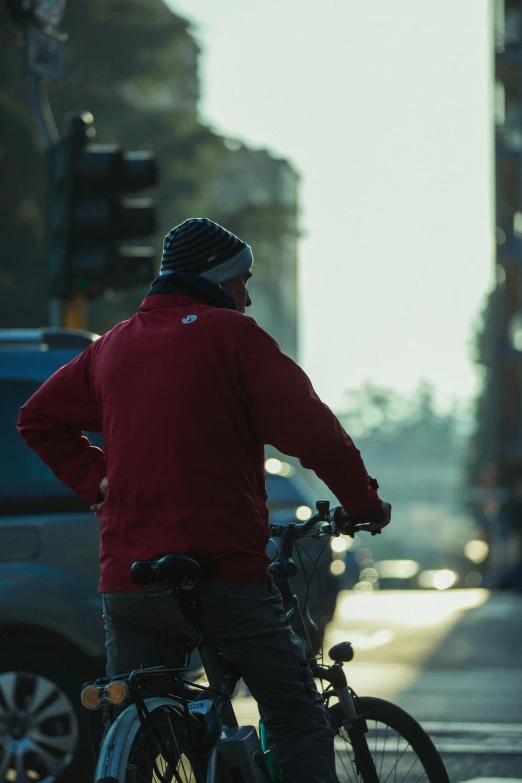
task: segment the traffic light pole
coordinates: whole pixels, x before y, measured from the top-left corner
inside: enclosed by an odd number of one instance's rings
[[[47,150],[53,144],[59,141],[59,135],[48,98],[47,84],[38,74],[29,74],[29,89],[31,105],[43,140]]]
[[[46,151],[54,144],[58,143],[60,139],[48,97],[47,84],[38,74],[29,74],[29,92],[31,105]],[[61,300],[55,297],[51,297],[49,301],[48,316],[48,320],[49,326],[56,327],[64,325],[63,322],[67,316],[66,309]],[[85,328],[85,326],[77,327],[78,328]]]
[[[64,77],[64,44],[68,36],[58,29],[68,0],[6,0],[9,13],[24,32],[30,103],[44,146],[48,163],[44,259],[48,266],[50,279],[49,326],[86,329],[88,300],[101,296],[106,289],[123,289],[150,282],[154,269],[154,248],[135,243],[156,231],[156,214],[151,198],[129,198],[128,194],[146,191],[155,185],[157,178],[156,161],[152,152],[126,152],[117,145],[103,145],[91,143],[95,134],[90,113],[69,116],[62,135],[58,132],[47,93],[47,81],[61,81]]]
[[[28,73],[30,105],[47,155],[61,141],[49,100],[47,88],[48,80],[58,81],[63,78],[63,45],[68,36],[57,29],[65,10],[66,0],[7,0],[7,7],[14,20],[22,29],[25,41],[26,65]],[[48,320],[50,326],[73,325],[77,328],[86,328],[86,302],[85,297],[76,297],[72,304],[67,304],[54,294],[50,294]]]

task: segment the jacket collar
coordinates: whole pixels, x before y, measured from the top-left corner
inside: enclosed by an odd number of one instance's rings
[[[214,283],[196,274],[169,272],[155,278],[139,310],[149,310],[167,306],[180,306],[191,303],[200,302],[219,308],[236,309],[235,301],[231,295],[222,289],[220,285]],[[170,303],[163,302],[165,295],[169,296]],[[161,297],[161,302],[154,297]]]

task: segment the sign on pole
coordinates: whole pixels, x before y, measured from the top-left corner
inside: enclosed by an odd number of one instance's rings
[[[27,28],[27,63],[29,71],[34,74],[55,81],[63,80],[64,72],[64,44],[68,35],[54,31],[44,31],[37,27],[31,26]]]
[[[22,23],[31,21],[41,27],[49,27],[57,28],[63,17],[66,8],[67,0],[7,0],[7,5],[15,21]]]
[[[57,28],[61,21],[65,11],[67,0],[32,0],[31,2],[33,13],[38,21],[45,26],[48,25]]]

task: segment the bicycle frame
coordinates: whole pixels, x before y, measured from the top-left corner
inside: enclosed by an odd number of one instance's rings
[[[181,693],[188,685],[200,690],[199,700],[189,702],[186,695],[177,698],[184,708],[186,719],[190,720],[189,713],[204,720],[214,719],[212,736],[206,768],[205,783],[214,783],[220,746],[234,735],[234,730],[240,732],[232,704],[232,697],[241,675],[225,665],[217,650],[215,642],[206,635],[196,593],[181,589],[166,588],[177,600],[184,615],[197,631],[194,641],[188,649],[185,665],[179,669],[143,668],[130,674],[96,681],[95,685],[102,690],[115,680],[122,680],[127,690],[127,704],[129,699],[135,703],[142,721],[148,714],[142,691],[161,691],[165,696],[176,693],[176,687],[182,684]],[[306,658],[313,676],[329,683],[326,693],[336,695],[342,707],[344,727],[366,730],[366,726],[347,683],[342,661],[338,661],[328,666],[319,663],[314,652],[308,629],[313,630],[312,619],[303,617],[298,597],[292,591],[291,578],[297,574],[297,567],[292,558],[294,543],[314,527],[317,521],[327,521],[327,502],[318,502],[319,514],[304,524],[294,523],[272,527],[273,535],[282,538],[278,554],[267,570],[273,578],[281,593],[286,615],[294,631],[302,641]],[[260,723],[261,748],[267,762],[267,769],[247,769],[247,783],[277,779],[277,770],[266,744],[264,727]],[[188,681],[182,676],[188,670],[191,650],[199,650],[208,681],[208,686]],[[160,742],[164,757],[172,764],[169,754]],[[324,528],[318,535],[326,535],[328,531]],[[249,740],[251,749],[254,739],[250,736]]]
[[[360,718],[351,693],[348,686],[342,663],[335,663],[331,666],[320,665],[317,661],[307,627],[314,629],[311,619],[303,617],[298,597],[292,591],[290,580],[297,572],[297,567],[292,558],[294,544],[296,540],[294,533],[295,525],[291,523],[282,527],[280,554],[267,569],[272,575],[281,593],[287,617],[294,631],[301,640],[314,678],[329,682],[342,706],[347,726]]]

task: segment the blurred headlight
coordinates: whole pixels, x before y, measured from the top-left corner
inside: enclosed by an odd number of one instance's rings
[[[276,475],[279,474],[282,463],[281,461],[275,458],[270,458],[265,461],[265,469],[268,473]]]
[[[464,548],[464,554],[470,561],[476,564],[482,563],[488,555],[489,551],[489,546],[485,541],[479,540],[472,540],[467,542]]]
[[[338,537],[332,537],[330,540],[331,549],[336,553],[341,553],[346,551],[348,547],[346,541],[347,540],[340,536]]]
[[[265,462],[265,469],[267,473],[274,475],[279,475],[283,477],[287,477],[291,476],[294,472],[294,468],[288,463],[282,461],[276,458],[268,458]]]
[[[337,560],[333,560],[330,566],[331,573],[336,576],[341,576],[344,572],[346,567],[344,561],[339,559],[335,559]]]
[[[301,505],[296,510],[296,517],[301,521],[305,521],[309,519],[312,514],[312,509],[305,505]]]
[[[418,573],[419,569],[419,564],[413,560],[384,560],[376,563],[376,568],[380,577],[383,578],[410,579]]]
[[[443,569],[441,570],[428,570],[421,572],[418,578],[418,582],[420,587],[429,589],[434,588],[441,591],[451,588],[456,582],[458,578],[457,574],[453,571],[448,569]]]

